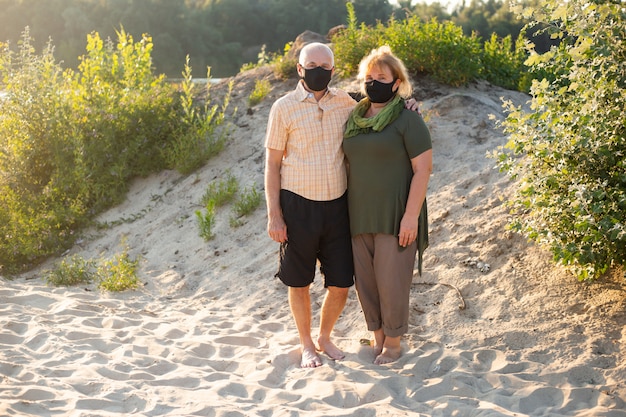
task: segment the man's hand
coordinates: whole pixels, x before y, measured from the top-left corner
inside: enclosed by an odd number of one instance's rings
[[[268,216],[268,226],[267,224],[268,235],[275,241],[280,243],[284,243],[287,239],[287,228],[282,216]]]
[[[419,104],[414,98],[410,98],[407,100],[405,100],[405,108],[406,108],[412,111],[417,112],[420,116],[421,114],[421,112],[419,108]]]

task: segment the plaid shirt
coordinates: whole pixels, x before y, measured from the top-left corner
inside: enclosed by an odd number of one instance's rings
[[[342,145],[344,128],[348,117],[356,102],[345,92],[331,87],[319,102],[304,88],[300,80],[295,90],[278,99],[271,108],[267,127],[265,143],[266,148],[284,151],[281,169],[281,188],[295,193],[310,200],[319,201],[330,201],[343,195],[347,188],[347,179]]]

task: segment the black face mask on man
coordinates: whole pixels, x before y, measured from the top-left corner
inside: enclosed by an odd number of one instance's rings
[[[395,94],[393,88],[395,80],[390,83],[383,83],[376,80],[371,80],[373,81],[365,82],[365,86],[366,94],[369,99],[371,103],[385,103],[392,99]]]
[[[307,87],[311,90],[316,92],[325,90],[330,82],[332,74],[332,70],[327,70],[323,68],[318,66],[318,67],[310,69],[303,68],[305,74],[303,78],[305,82]]]

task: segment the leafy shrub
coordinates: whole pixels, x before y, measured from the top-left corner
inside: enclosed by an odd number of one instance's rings
[[[0,102],[0,264],[9,272],[49,253],[64,248],[72,240],[75,230],[85,224],[85,216],[88,211],[87,190],[80,164],[81,153],[80,142],[72,125],[73,109],[67,98],[73,93],[68,84],[71,73],[62,71],[53,58],[53,47],[49,43],[40,56],[35,55],[28,29],[23,32],[19,54],[14,53],[5,44],[0,52],[0,77],[3,81],[3,88],[7,94]]]
[[[97,33],[90,34],[87,39],[87,54],[81,58],[79,73],[73,76],[68,88],[72,93],[66,104],[72,108],[70,123],[79,141],[76,152],[80,152],[79,158],[74,158],[77,172],[82,176],[87,188],[87,204],[93,212],[98,212],[120,202],[126,191],[129,178],[139,175],[144,175],[164,168],[166,164],[162,154],[173,134],[176,102],[171,87],[162,76],[157,77],[151,73],[151,38],[146,35],[138,42],[134,42],[132,37],[121,30],[118,34],[117,46],[110,41],[103,41]]]
[[[530,112],[507,103],[508,116],[501,126],[510,136],[510,142],[496,153],[500,168],[518,180],[520,185],[510,203],[515,217],[512,227],[551,249],[555,259],[570,268],[579,279],[593,279],[603,274],[613,265],[624,265],[626,261],[626,112],[626,67],[623,60],[626,55],[626,16],[619,4],[598,4],[575,0],[565,3],[549,0],[531,11],[539,21],[544,17],[552,22],[555,36],[563,39],[561,45],[542,55],[534,54],[527,61],[532,68],[553,74],[552,79],[534,80],[531,90],[532,99]]]
[[[216,214],[216,208],[221,206],[233,200],[235,195],[238,191],[239,185],[236,178],[227,172],[227,179],[210,183],[202,197],[201,202],[204,206],[205,212],[198,210],[195,212],[198,223],[200,235],[206,242],[214,238],[213,229],[215,224]]]
[[[428,74],[438,81],[453,86],[460,86],[478,78],[483,78],[495,84],[506,88],[515,89],[526,87],[520,80],[524,73],[523,63],[526,57],[522,35],[514,48],[510,36],[499,41],[495,35],[483,45],[477,35],[465,36],[461,27],[449,22],[438,22],[436,18],[424,23],[418,15],[410,15],[405,19],[400,21],[392,18],[386,25],[379,23],[372,27],[358,24],[352,3],[347,3],[348,15],[348,26],[336,34],[332,39],[336,62],[336,70],[339,76],[346,77],[354,75],[362,58],[373,49],[385,44],[402,60],[410,73]]]
[[[70,286],[82,284],[86,284],[96,281],[99,288],[110,291],[117,292],[137,288],[140,284],[137,272],[139,263],[139,259],[132,259],[128,253],[128,249],[126,246],[121,253],[115,255],[113,259],[96,261],[91,259],[87,260],[78,255],[73,255],[69,258],[65,258],[55,264],[53,269],[46,272],[44,277],[48,284],[59,286]]]
[[[63,259],[55,264],[53,269],[45,273],[45,278],[48,284],[56,286],[72,286],[82,284],[86,284],[92,282],[95,276],[95,263],[91,260],[87,260],[77,255],[72,255],[71,257]]]
[[[261,50],[258,55],[258,59],[256,63],[249,63],[245,64],[241,67],[240,72],[249,70],[266,65],[269,65],[272,69],[275,76],[284,80],[297,76],[296,66],[297,60],[289,56],[288,52],[292,48],[293,42],[286,43],[282,54],[278,53],[268,53],[266,50],[266,45],[262,45]]]
[[[196,86],[192,79],[192,70],[189,64],[189,58],[187,55],[181,87],[182,91],[180,96],[179,121],[174,133],[174,140],[164,153],[169,166],[173,167],[183,174],[189,174],[203,165],[212,157],[222,151],[228,137],[228,129],[220,128],[224,122],[225,112],[228,106],[233,83],[229,84],[229,91],[225,97],[221,107],[216,104],[211,105],[209,99],[210,85],[207,81],[203,107],[197,105],[194,100]],[[210,79],[210,69],[206,78]]]
[[[37,261],[68,248],[93,216],[123,200],[130,179],[169,167],[187,173],[201,165],[224,146],[228,131],[220,128],[230,95],[226,95],[222,107],[208,105],[208,90],[203,107],[194,102],[190,68],[186,64],[182,95],[178,93],[165,79],[152,73],[152,40],[147,34],[138,43],[122,29],[117,34],[117,43],[102,40],[96,32],[88,36],[86,54],[80,58],[79,72],[63,71],[54,58],[51,43],[39,55],[35,53],[27,27],[17,52],[11,51],[7,44],[0,44],[0,77],[6,96],[0,100],[0,267],[8,274],[28,268]]]
[[[246,189],[242,195],[241,194],[234,204],[233,213],[230,218],[229,221],[230,226],[234,228],[240,227],[244,223],[242,218],[253,212],[261,203],[261,195],[257,191],[255,187],[251,187]]]
[[[201,203],[206,207],[212,202],[217,207],[221,206],[233,200],[233,199],[239,188],[238,180],[229,172],[224,180],[216,181],[210,183],[201,199]]]
[[[512,90],[528,91],[522,80],[523,72],[523,63],[526,58],[526,53],[524,47],[524,40],[523,36],[519,36],[514,47],[512,43],[512,39],[510,35],[500,39],[494,32],[490,39],[484,43],[482,55],[482,68],[481,77],[493,84]]]
[[[261,194],[257,191],[255,187],[251,187],[246,189],[240,197],[235,201],[234,206],[234,211],[237,216],[240,217],[247,215],[254,211],[261,203]]]
[[[248,99],[248,105],[251,107],[259,103],[268,95],[271,90],[271,87],[268,79],[264,79],[255,81],[255,86]]]
[[[128,252],[128,248],[125,248],[122,253],[115,255],[113,259],[104,261],[97,269],[98,287],[101,289],[114,292],[118,292],[130,289],[136,289],[141,283],[138,277],[137,272],[139,264],[139,260],[135,258],[131,258]]]
[[[346,6],[348,13],[348,24],[346,28],[334,35],[332,39],[336,73],[341,77],[348,77],[357,73],[359,64],[362,58],[372,50],[382,45],[383,33],[385,29],[381,22],[372,28],[367,27],[364,23],[359,24],[352,3],[347,2]]]
[[[296,64],[298,59],[290,58],[286,55],[278,56],[273,62],[272,60],[271,66],[275,75],[282,80],[286,80],[297,76]]]

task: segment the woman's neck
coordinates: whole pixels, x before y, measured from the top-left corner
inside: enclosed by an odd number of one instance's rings
[[[368,118],[376,116],[387,104],[389,102],[385,103],[371,103],[370,101],[370,106],[368,110],[366,111],[366,115],[364,115]]]

